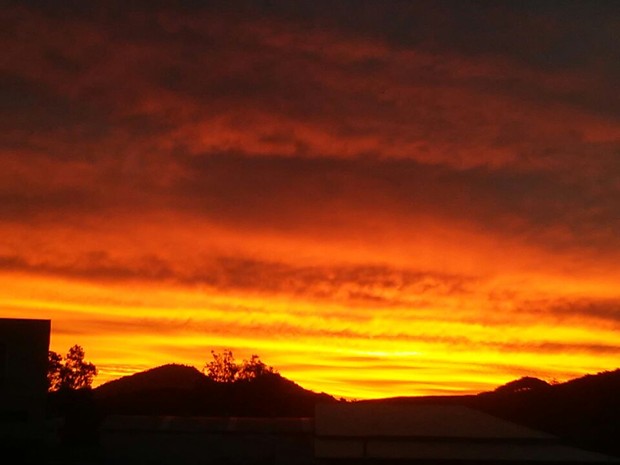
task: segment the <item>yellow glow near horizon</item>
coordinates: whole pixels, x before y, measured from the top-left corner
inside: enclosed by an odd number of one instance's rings
[[[0,306],[4,317],[52,318],[52,349],[61,353],[77,342],[84,347],[88,358],[100,368],[96,385],[124,375],[172,362],[192,365],[200,369],[210,357],[210,349],[231,348],[239,360],[255,353],[287,377],[309,389],[352,398],[481,392],[523,375],[533,375],[560,380],[615,367],[617,352],[601,353],[596,346],[616,344],[617,332],[603,325],[585,326],[582,321],[559,324],[552,318],[540,317],[534,324],[526,314],[521,322],[514,316],[509,324],[495,321],[485,322],[482,311],[473,319],[471,311],[459,309],[457,302],[443,311],[452,313],[450,318],[433,317],[433,311],[420,313],[404,308],[388,308],[384,312],[362,307],[351,309],[335,303],[319,303],[306,299],[277,296],[265,297],[199,291],[174,287],[150,288],[144,285],[104,285],[31,276],[0,275]]]

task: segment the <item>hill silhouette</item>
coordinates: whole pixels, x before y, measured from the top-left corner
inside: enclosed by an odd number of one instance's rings
[[[95,390],[97,397],[102,398],[116,396],[128,395],[137,392],[153,389],[171,389],[190,390],[201,384],[209,381],[204,374],[194,367],[180,364],[168,364],[162,366],[110,381],[96,388]]]
[[[479,394],[466,400],[469,405],[499,417],[556,435],[578,446],[620,456],[620,443],[618,433],[620,429],[620,368],[618,370],[589,375],[562,383],[550,385],[541,380],[530,384],[528,389],[505,389],[501,387],[492,392]]]
[[[484,392],[477,395],[409,397],[400,397],[367,401],[384,403],[401,402],[463,405],[483,411],[497,417],[557,436],[569,443],[582,448],[614,455],[620,456],[620,379],[620,369],[589,375],[562,383],[550,384],[537,378],[525,377],[505,384],[490,392]]]
[[[332,396],[307,390],[276,373],[266,373],[254,379],[244,380],[228,383],[215,382],[193,367],[170,364],[115,380],[100,386],[94,390],[94,396],[101,411],[105,414],[146,415],[215,416],[299,417],[313,416],[315,402],[335,400]]]

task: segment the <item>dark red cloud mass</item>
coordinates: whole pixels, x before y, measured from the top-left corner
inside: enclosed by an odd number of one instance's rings
[[[155,347],[162,356],[183,356],[211,345],[262,350],[309,386],[374,397],[392,388],[415,389],[411,376],[396,368],[419,362],[426,367],[419,382],[441,392],[457,389],[474,390],[521,369],[560,376],[607,368],[620,348],[612,336],[620,323],[617,262],[620,257],[620,64],[620,8],[616,2],[288,1],[8,2],[0,11],[0,50],[0,273],[5,290],[0,298],[5,314],[54,317],[58,344],[81,333],[108,369],[108,378],[158,360],[135,355]],[[152,335],[168,325],[165,336],[113,356],[110,347],[125,333]],[[450,379],[430,369],[431,363],[462,374]],[[271,336],[299,339],[298,345],[268,343]],[[309,349],[319,343],[326,347],[308,365]],[[368,363],[375,380],[354,371]],[[488,370],[469,370],[477,359],[484,360]],[[149,318],[132,320],[134,306]],[[536,361],[533,353],[559,355]],[[462,356],[448,356],[452,347],[463,351]]]

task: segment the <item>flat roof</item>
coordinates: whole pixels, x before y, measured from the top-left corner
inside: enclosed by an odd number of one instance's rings
[[[0,324],[3,323],[27,324],[51,324],[51,319],[40,319],[18,318],[0,318]]]
[[[564,445],[555,436],[511,423],[465,406],[439,404],[387,403],[343,403],[317,404],[315,419],[315,456],[321,458],[355,460],[404,460],[422,463],[432,462],[447,463],[498,463],[502,462],[525,463],[571,463],[576,464],[619,463],[620,459]]]
[[[559,444],[549,443],[527,443],[521,444],[510,442],[481,443],[477,442],[445,441],[438,442],[430,440],[400,440],[402,441],[374,439],[366,441],[360,438],[354,439],[334,439],[316,438],[315,443],[315,455],[322,458],[343,459],[358,459],[405,460],[425,462],[436,461],[441,463],[450,462],[486,462],[495,463],[499,462],[536,463],[618,463],[620,460],[612,457]]]
[[[195,417],[135,415],[113,415],[106,417],[102,425],[102,430],[110,432],[126,432],[133,431],[150,432],[203,433],[246,433],[269,434],[290,434],[299,433],[312,434],[314,427],[314,422],[312,418],[264,418],[242,417]]]
[[[511,439],[544,440],[554,439],[554,436],[505,421],[470,408],[456,405],[431,405],[404,403],[392,403],[388,404],[354,402],[350,403],[326,403],[316,405],[315,424],[315,432],[317,436],[358,437],[400,437],[486,439]]]

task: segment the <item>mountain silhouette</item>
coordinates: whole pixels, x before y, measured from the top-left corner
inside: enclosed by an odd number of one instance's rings
[[[166,389],[193,390],[196,386],[210,381],[205,375],[192,366],[176,364],[168,364],[162,366],[117,379],[106,383],[100,386],[95,389],[96,395],[99,398],[127,395],[137,392],[154,389]]]
[[[335,400],[332,396],[307,390],[276,373],[266,373],[254,379],[225,383],[215,382],[194,368],[182,365],[170,364],[105,383],[94,390],[94,396],[103,414],[146,415],[219,416],[298,417],[313,416],[314,406],[318,401],[331,401]]]
[[[485,392],[475,395],[400,397],[363,401],[368,402],[390,403],[447,404],[468,406],[509,421],[552,434],[575,446],[612,455],[620,456],[620,442],[618,433],[620,429],[620,369],[589,375],[562,383],[551,384],[537,378],[525,377],[509,382],[489,392]]]
[[[530,381],[527,389],[511,389],[518,385],[509,383],[492,392],[484,393],[471,397],[466,400],[469,405],[499,417],[556,435],[578,446],[620,456],[620,444],[618,433],[620,429],[620,368],[618,370],[589,375],[562,383],[550,385],[541,380]]]

